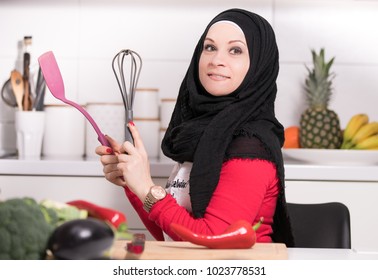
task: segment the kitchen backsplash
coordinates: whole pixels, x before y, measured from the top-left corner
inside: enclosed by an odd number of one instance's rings
[[[35,1],[19,0],[13,1],[0,1],[0,80],[1,86],[8,78],[12,69],[22,70],[21,42],[24,36],[32,36],[32,65],[37,66],[37,57],[47,51],[52,50],[55,54],[62,73],[67,97],[81,104],[96,103],[117,103],[122,102],[119,90],[111,66],[113,56],[122,49],[131,49],[139,53],[144,61],[138,88],[157,88],[159,93],[159,100],[176,98],[177,92],[188,65],[197,40],[208,22],[220,11],[234,7],[246,8],[264,16],[274,27],[280,52],[280,69],[276,110],[278,118],[286,126],[298,124],[300,115],[305,107],[304,96],[302,88],[307,72],[305,65],[311,65],[311,49],[325,48],[327,60],[335,56],[335,62],[332,70],[336,75],[334,82],[334,95],[329,106],[338,113],[343,127],[353,114],[365,112],[374,120],[378,120],[378,33],[375,28],[378,24],[378,1],[368,1],[337,0],[321,1],[248,0],[162,1],[79,0],[57,1],[41,0]],[[48,92],[45,101],[47,105],[62,104]]]

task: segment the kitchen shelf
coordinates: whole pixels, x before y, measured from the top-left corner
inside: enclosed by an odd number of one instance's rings
[[[68,176],[73,177],[77,176],[92,177],[103,177],[102,169],[103,169],[102,165],[99,160],[50,160],[29,160],[7,159],[0,159],[0,175],[25,175],[48,176]],[[151,173],[152,177],[167,177],[170,173],[174,163],[163,163],[161,162],[157,163],[151,162]]]

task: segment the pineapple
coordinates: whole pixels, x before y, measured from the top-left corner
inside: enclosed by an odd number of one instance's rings
[[[327,62],[325,62],[324,49],[321,49],[318,55],[314,50],[311,51],[312,55],[314,67],[312,70],[307,67],[308,73],[304,87],[306,95],[306,100],[309,107],[302,113],[300,121],[300,130],[299,135],[301,148],[328,149],[339,149],[342,143],[342,132],[338,115],[333,111],[328,108],[328,106],[332,93],[332,80],[335,76],[330,71],[334,58]]]

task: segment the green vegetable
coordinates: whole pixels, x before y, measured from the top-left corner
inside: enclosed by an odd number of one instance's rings
[[[40,207],[44,214],[47,221],[52,225],[56,227],[65,222],[76,219],[86,219],[88,216],[88,211],[80,209],[74,206],[68,204],[47,199],[40,201]]]
[[[40,208],[39,204],[32,198],[15,198],[0,202],[0,259],[25,260],[31,260],[44,259],[48,240],[54,228],[54,227],[47,222],[43,213]]]

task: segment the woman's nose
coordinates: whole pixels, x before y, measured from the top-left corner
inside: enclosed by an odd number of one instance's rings
[[[217,66],[222,65],[224,65],[224,56],[221,52],[217,51],[219,52],[214,52],[214,56],[213,54],[211,61],[212,64]]]

